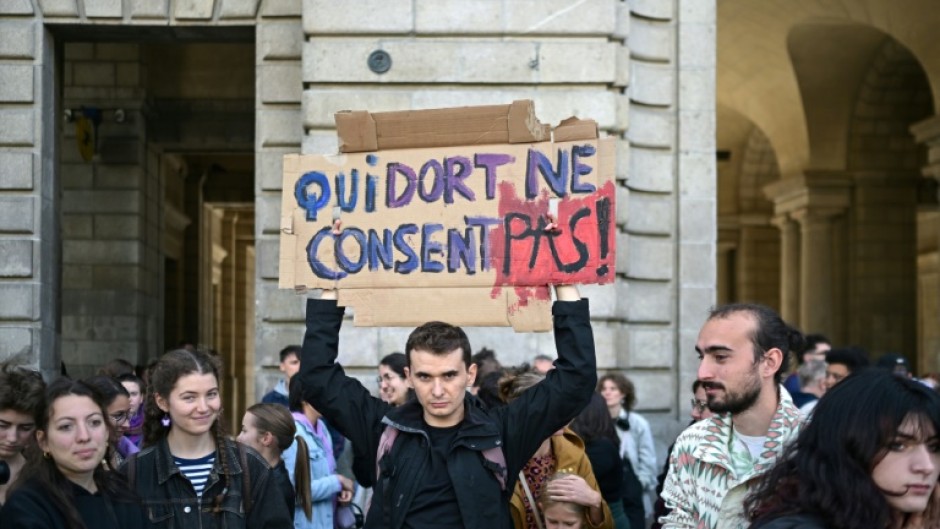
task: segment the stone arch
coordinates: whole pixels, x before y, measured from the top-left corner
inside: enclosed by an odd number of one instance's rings
[[[918,146],[909,130],[911,125],[933,114],[931,90],[926,73],[912,53],[892,38],[886,38],[876,52],[858,91],[858,96],[854,103],[848,134],[847,168],[851,170],[875,170],[901,173],[908,176],[919,171],[925,161],[925,151],[923,146]]]
[[[775,307],[779,307],[779,231],[770,223],[774,205],[763,194],[763,186],[780,178],[780,168],[771,142],[761,128],[742,115],[727,107],[718,107],[721,115],[718,132],[719,216],[718,286],[718,302],[746,301],[759,302]]]
[[[888,36],[875,51],[865,75],[859,85],[847,131],[846,167],[852,179],[852,205],[848,215],[847,303],[846,326],[847,336],[855,343],[868,344],[874,357],[888,351],[907,355],[913,360],[918,351],[918,277],[923,271],[918,270],[918,213],[919,191],[925,182],[919,173],[926,160],[925,146],[917,144],[910,130],[911,126],[933,114],[932,92],[927,75],[918,60],[908,49]]]

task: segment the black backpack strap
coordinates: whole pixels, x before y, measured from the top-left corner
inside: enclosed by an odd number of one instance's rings
[[[249,468],[247,458],[247,453],[244,446],[240,443],[236,443],[238,450],[240,463],[242,468],[242,490],[243,506],[246,518],[249,514],[251,510],[253,501],[252,496],[252,492],[250,486],[250,481]]]

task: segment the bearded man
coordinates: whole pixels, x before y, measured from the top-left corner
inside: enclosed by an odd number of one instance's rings
[[[700,360],[697,376],[706,392],[708,407],[715,415],[691,426],[680,435],[670,458],[670,466],[662,494],[664,502],[671,512],[660,519],[664,528],[737,529],[749,526],[742,513],[742,502],[752,481],[772,466],[787,442],[796,437],[800,426],[800,415],[787,392],[780,384],[790,351],[802,351],[803,335],[790,327],[771,308],[754,304],[731,304],[712,309],[699,334],[695,348]]]

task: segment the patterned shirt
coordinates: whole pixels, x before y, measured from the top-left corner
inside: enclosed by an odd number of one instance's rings
[[[670,466],[661,497],[672,512],[660,519],[664,529],[690,528],[699,529],[743,529],[749,526],[742,513],[742,503],[751,481],[770,468],[782,452],[785,445],[798,435],[801,425],[801,417],[786,390],[780,385],[778,407],[773,417],[759,456],[749,469],[735,468],[731,446],[733,425],[731,414],[720,414],[694,424],[679,435],[670,459]]]

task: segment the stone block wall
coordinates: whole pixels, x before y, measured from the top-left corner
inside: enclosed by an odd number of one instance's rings
[[[52,62],[52,41],[40,22],[31,3],[17,0],[0,4],[0,121],[3,125],[0,135],[0,262],[0,297],[3,301],[0,311],[0,360],[15,356],[18,360],[41,368],[48,374],[56,372],[58,366],[57,345],[58,325],[54,312],[45,310],[54,302],[58,285],[57,256],[59,252],[57,218],[54,211],[57,190],[53,170],[53,139],[43,124],[53,119],[56,112],[53,95],[55,70]]]
[[[155,354],[162,338],[162,306],[160,302],[162,263],[159,226],[162,186],[147,170],[145,158],[145,126],[141,107],[145,96],[141,86],[142,67],[138,45],[118,43],[65,43],[63,62],[63,108],[71,112],[73,121],[64,124],[61,142],[62,288],[61,292],[62,358],[72,376],[85,376],[110,358],[122,358],[135,364]],[[83,108],[99,110],[102,119],[96,128],[95,152],[91,160],[84,160],[78,149],[75,124]]]

